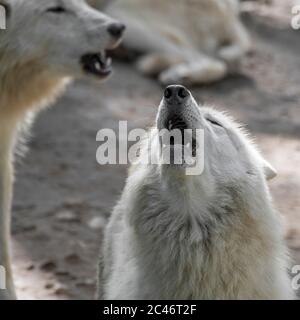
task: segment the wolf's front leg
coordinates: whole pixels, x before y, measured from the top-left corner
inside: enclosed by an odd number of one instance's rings
[[[13,284],[11,264],[10,253],[10,218],[12,191],[12,175],[13,177],[12,168],[12,164],[9,160],[9,156],[7,159],[0,151],[0,300],[9,300],[16,299],[15,289]]]
[[[241,60],[245,55],[245,54],[251,50],[251,43],[250,38],[244,26],[234,17],[231,22],[231,26],[229,29],[230,31],[228,35],[229,43],[228,45],[221,47],[218,53],[219,58],[225,61],[231,70],[236,68],[239,64]]]
[[[162,84],[167,85],[175,83],[186,85],[192,85],[207,84],[216,81],[221,80],[227,73],[227,67],[225,63],[219,60],[213,59],[203,56],[196,60],[180,64],[172,67],[164,71],[160,74],[159,79]]]
[[[175,65],[181,64],[184,60],[185,59],[181,56],[167,53],[152,53],[154,54],[150,54],[142,56],[137,62],[137,66],[138,70],[142,72],[143,74],[151,76],[157,76],[165,70],[170,68],[174,66]]]

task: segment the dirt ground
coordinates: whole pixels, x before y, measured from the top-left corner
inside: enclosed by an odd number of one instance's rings
[[[31,152],[18,164],[13,211],[13,255],[15,278],[19,299],[92,299],[95,291],[96,263],[103,229],[112,208],[116,202],[124,185],[126,174],[126,166],[99,166],[96,161],[96,132],[102,128],[118,128],[118,120],[129,120],[130,127],[145,127],[153,122],[163,88],[153,80],[142,76],[129,64],[115,63],[115,72],[108,82],[101,85],[87,81],[75,82],[54,107],[41,113],[32,131],[33,136],[29,144]],[[299,87],[300,81],[300,31],[293,31],[289,25],[288,12],[278,5],[269,10],[247,14],[244,19],[253,37],[255,49],[244,61],[239,74],[232,75],[222,82],[210,86],[191,89],[196,97],[229,112],[246,125],[257,141],[266,158],[277,168],[279,175],[270,185],[276,206],[287,219],[286,236],[294,262],[300,264],[300,95]]]

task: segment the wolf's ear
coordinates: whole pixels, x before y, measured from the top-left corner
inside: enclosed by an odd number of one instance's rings
[[[277,172],[274,168],[270,163],[263,159],[263,168],[266,179],[266,180],[270,180],[276,177],[277,176]]]
[[[86,0],[89,5],[98,10],[103,10],[109,5],[113,2],[115,1],[113,0]]]

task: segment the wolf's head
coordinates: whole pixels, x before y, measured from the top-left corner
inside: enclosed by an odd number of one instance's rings
[[[191,94],[184,86],[174,85],[166,88],[163,98],[159,107],[157,118],[157,128],[161,133],[161,130],[177,130],[185,136],[187,131],[187,136],[176,142],[170,138],[169,146],[165,141],[163,146],[167,146],[174,150],[186,149],[190,148],[197,162],[201,157],[203,160],[203,172],[198,176],[191,178],[200,181],[208,188],[214,188],[222,185],[226,187],[235,186],[240,186],[248,183],[254,186],[257,181],[262,181],[271,179],[276,175],[275,171],[267,161],[265,161],[256,149],[254,145],[237,123],[227,116],[220,112],[210,108],[199,106]],[[182,165],[168,164],[161,165],[165,168],[161,171],[168,177],[174,175],[179,176],[186,174],[186,162]],[[204,139],[200,141],[197,140],[196,129],[202,133]]]
[[[83,0],[0,0],[0,5],[4,6],[9,14],[7,18],[7,29],[0,32],[0,53],[5,51],[7,55],[11,55],[11,61],[18,61],[18,63],[33,61],[40,66],[58,75],[75,77],[87,74],[101,79],[107,77],[111,71],[111,61],[106,56],[106,50],[111,49],[118,45],[124,32],[125,26],[91,7]]]

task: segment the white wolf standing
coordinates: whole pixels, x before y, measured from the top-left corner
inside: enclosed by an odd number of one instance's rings
[[[239,17],[239,0],[233,0],[119,0],[115,1],[111,0],[107,10],[109,14],[123,20],[129,28],[124,40],[125,47],[144,54],[137,64],[138,68],[145,74],[158,77],[163,84],[181,83],[186,84],[204,84],[221,79],[236,66],[241,59],[250,48],[250,42],[248,34]],[[91,0],[96,6],[98,0]]]
[[[21,132],[30,121],[34,112],[47,105],[60,94],[72,77],[76,77],[88,74],[100,79],[106,78],[111,71],[110,60],[106,58],[105,50],[115,47],[120,41],[125,26],[113,19],[93,9],[82,0],[0,0],[0,5],[6,9],[7,17],[7,30],[0,30],[0,265],[5,267],[7,290],[0,290],[0,299],[8,299],[16,297],[11,274],[10,251],[10,215],[12,195],[14,149]]]
[[[266,180],[273,178],[276,174],[274,170],[261,156],[240,128],[232,119],[217,111],[206,107],[198,106],[188,90],[181,86],[171,86],[166,89],[157,117],[157,129],[204,129],[204,170],[201,175],[193,176],[185,174],[186,165],[152,165],[138,164],[131,168],[125,189],[121,198],[113,213],[105,233],[104,245],[99,272],[99,297],[106,299],[288,299],[293,297],[287,270],[288,261],[282,235],[280,216],[273,208]],[[151,137],[151,159],[160,159],[160,141],[157,134]],[[146,148],[141,153],[143,159]]]

